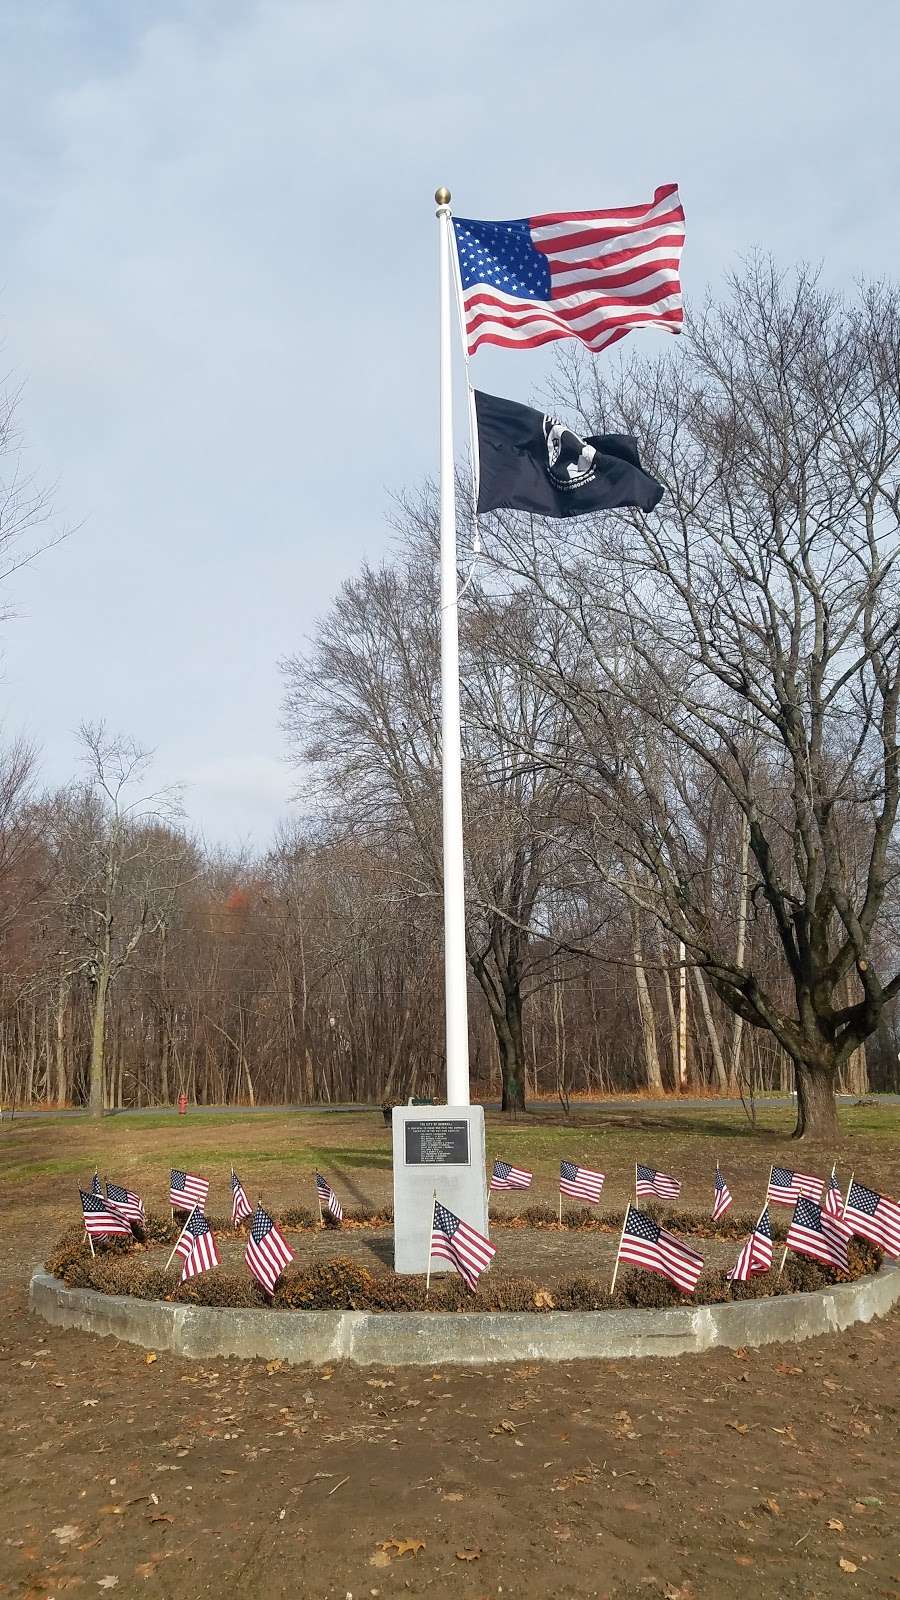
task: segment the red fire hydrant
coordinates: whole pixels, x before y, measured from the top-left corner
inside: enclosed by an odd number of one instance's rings
[[[187,1095],[182,1091],[178,1097],[177,1106],[179,1115],[186,1115],[188,1104]]]

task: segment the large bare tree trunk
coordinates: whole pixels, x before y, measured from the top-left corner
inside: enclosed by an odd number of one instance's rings
[[[748,897],[748,882],[750,835],[749,821],[742,811],[741,816],[741,862],[735,964],[738,970],[743,970],[745,956]],[[729,1083],[733,1090],[739,1082],[743,1021],[743,1017],[735,1013],[733,1019],[733,1025],[728,1073]]]
[[[728,1087],[728,1080],[720,1043],[708,996],[708,992],[700,968],[694,967],[693,973],[710,1045],[717,1085],[720,1091],[724,1093]]]
[[[635,979],[642,1034],[647,1087],[654,1093],[663,1093],[663,1084],[658,1051],[655,1014],[646,976],[641,935],[639,908],[630,900],[629,906]]]
[[[834,1073],[828,1068],[795,1062],[795,1074],[797,1093],[797,1121],[793,1137],[832,1141],[839,1135],[839,1131],[834,1094]]]

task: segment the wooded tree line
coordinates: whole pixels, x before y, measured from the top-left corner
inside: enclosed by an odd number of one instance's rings
[[[803,271],[782,279],[769,263],[754,263],[690,323],[675,355],[558,362],[555,402],[587,432],[631,432],[667,493],[658,511],[552,522],[504,512],[482,520],[483,557],[460,561],[465,825],[473,1072],[480,1088],[516,1109],[531,1095],[683,1087],[798,1089],[798,1132],[829,1132],[835,1088],[896,1087],[900,988],[897,699],[900,692],[900,301],[890,285],[840,299]],[[202,1100],[397,1099],[442,1091],[439,640],[436,501],[427,487],[399,502],[391,558],[345,584],[309,646],[285,663],[285,729],[302,793],[297,815],[258,860],[209,855],[186,834],[171,796],[150,794],[140,751],[95,726],[83,729],[87,774],[57,795],[37,796],[27,751],[6,752],[0,796],[3,962],[0,1002],[0,1096],[119,1104],[168,1102],[181,1090]]]

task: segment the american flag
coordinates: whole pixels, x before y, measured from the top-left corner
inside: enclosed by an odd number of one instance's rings
[[[677,334],[684,319],[679,268],[685,233],[684,214],[676,184],[658,187],[651,203],[609,210],[553,213],[505,221],[453,219],[469,354],[487,342],[511,348],[530,348],[559,338],[576,337],[595,352],[624,337],[631,330],[651,325]]]
[[[316,1171],[315,1178],[315,1183],[318,1201],[337,1222],[341,1222],[343,1215],[343,1209],[340,1201],[325,1179]]]
[[[593,1204],[599,1203],[606,1175],[563,1160],[560,1165],[559,1187],[561,1194]]]
[[[841,1217],[843,1213],[844,1203],[843,1197],[835,1176],[835,1169],[833,1166],[826,1190],[823,1210],[828,1214],[834,1217]]]
[[[108,1206],[115,1211],[127,1221],[134,1221],[143,1226],[145,1219],[144,1207],[140,1198],[126,1188],[112,1183],[107,1178],[106,1185],[106,1197]]]
[[[796,1252],[810,1257],[844,1272],[848,1272],[847,1235],[839,1220],[826,1214],[817,1202],[802,1195],[797,1201],[786,1239],[787,1246]]]
[[[442,1257],[451,1263],[470,1289],[475,1292],[480,1273],[488,1267],[496,1252],[489,1240],[473,1227],[463,1221],[435,1199],[433,1209],[431,1255]]]
[[[176,1255],[181,1261],[185,1261],[193,1249],[193,1237],[190,1231],[190,1225],[195,1215],[202,1214],[202,1208],[196,1205],[185,1220],[169,1260]]]
[[[231,1181],[232,1203],[232,1223],[235,1227],[243,1220],[252,1214],[253,1209],[248,1200],[242,1185],[236,1173],[232,1168]]]
[[[205,1207],[210,1181],[173,1168],[170,1173],[170,1204],[172,1208],[190,1211],[196,1205]]]
[[[284,1267],[295,1257],[271,1217],[259,1203],[253,1215],[250,1232],[243,1258],[250,1271],[271,1296]]]
[[[794,1205],[799,1198],[804,1197],[820,1202],[824,1183],[817,1177],[777,1166],[772,1166],[766,1197],[767,1203],[787,1205]]]
[[[714,1200],[711,1216],[714,1221],[724,1215],[734,1201],[717,1164],[714,1182]]]
[[[214,1236],[210,1223],[200,1208],[194,1210],[186,1222],[184,1232],[188,1240],[187,1254],[180,1252],[184,1263],[181,1278],[182,1282],[213,1268],[220,1264]]]
[[[683,1292],[692,1293],[703,1270],[703,1258],[657,1224],[647,1213],[629,1205],[617,1259],[627,1261],[667,1277]]]
[[[95,1168],[92,1180],[91,1187],[91,1191],[94,1195],[102,1197],[102,1187],[98,1172]]]
[[[636,1164],[636,1196],[656,1195],[660,1199],[673,1199],[679,1197],[681,1190],[681,1182],[668,1174],[657,1171],[641,1164]]]
[[[528,1189],[531,1185],[533,1177],[532,1172],[512,1165],[498,1159],[494,1163],[489,1188],[495,1190]]]
[[[734,1268],[727,1274],[728,1280],[743,1282],[748,1280],[750,1276],[766,1271],[771,1267],[773,1252],[773,1240],[767,1204],[757,1221],[751,1234],[741,1250]]]
[[[80,1189],[80,1194],[85,1232],[90,1236],[123,1235],[132,1238],[131,1228],[123,1218],[108,1208],[102,1196],[91,1191],[87,1192]]]
[[[843,1214],[843,1220],[854,1232],[876,1244],[887,1254],[893,1257],[900,1257],[900,1203],[873,1190],[852,1179]]]

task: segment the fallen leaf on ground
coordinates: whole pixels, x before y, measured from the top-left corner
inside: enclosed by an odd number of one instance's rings
[[[83,1530],[78,1526],[69,1524],[65,1524],[51,1529],[51,1533],[58,1541],[64,1547],[75,1540],[80,1537]]]
[[[749,1424],[735,1421],[730,1421],[725,1424],[734,1431],[741,1435],[746,1435],[749,1431]]]
[[[844,1532],[845,1530],[843,1522],[840,1519],[832,1518],[828,1520],[827,1526],[829,1530],[840,1532]]]
[[[105,1590],[112,1589],[118,1585],[119,1579],[117,1575],[107,1575],[97,1581],[97,1586]]]
[[[760,1503],[759,1509],[767,1512],[774,1516],[781,1516],[781,1509],[779,1503],[772,1497],[768,1497]]]
[[[840,1569],[845,1572],[850,1574],[858,1572],[858,1566],[847,1558],[841,1557],[838,1563]]]
[[[666,1584],[663,1592],[664,1600],[693,1600],[695,1592],[690,1581],[687,1581],[681,1585]]]
[[[751,1567],[754,1563],[752,1557],[747,1555],[735,1555],[734,1559],[736,1564],[746,1567]]]
[[[151,1578],[155,1573],[158,1563],[152,1560],[148,1560],[137,1565],[135,1569],[135,1575],[145,1579]]]
[[[402,1539],[390,1541],[394,1544],[396,1551],[396,1555],[399,1557],[410,1552],[415,1558],[425,1547],[425,1541],[417,1539]]]
[[[158,1362],[158,1355],[154,1352],[149,1352],[145,1358],[145,1364],[148,1365]]]
[[[483,1553],[480,1548],[473,1548],[469,1549],[461,1549],[456,1551],[456,1558],[461,1561],[466,1562],[470,1562],[479,1559]]]
[[[463,1501],[464,1497],[462,1493],[455,1491],[443,1493],[443,1500],[449,1502],[454,1502],[454,1503]]]
[[[538,1309],[554,1309],[555,1302],[552,1296],[547,1290],[541,1289],[534,1295],[534,1306]]]
[[[369,1558],[369,1565],[378,1568],[384,1568],[389,1566],[391,1562],[391,1555],[385,1550],[379,1549]]]
[[[798,1366],[785,1363],[777,1363],[775,1369],[779,1374],[787,1376],[799,1376],[803,1375],[804,1368]]]

